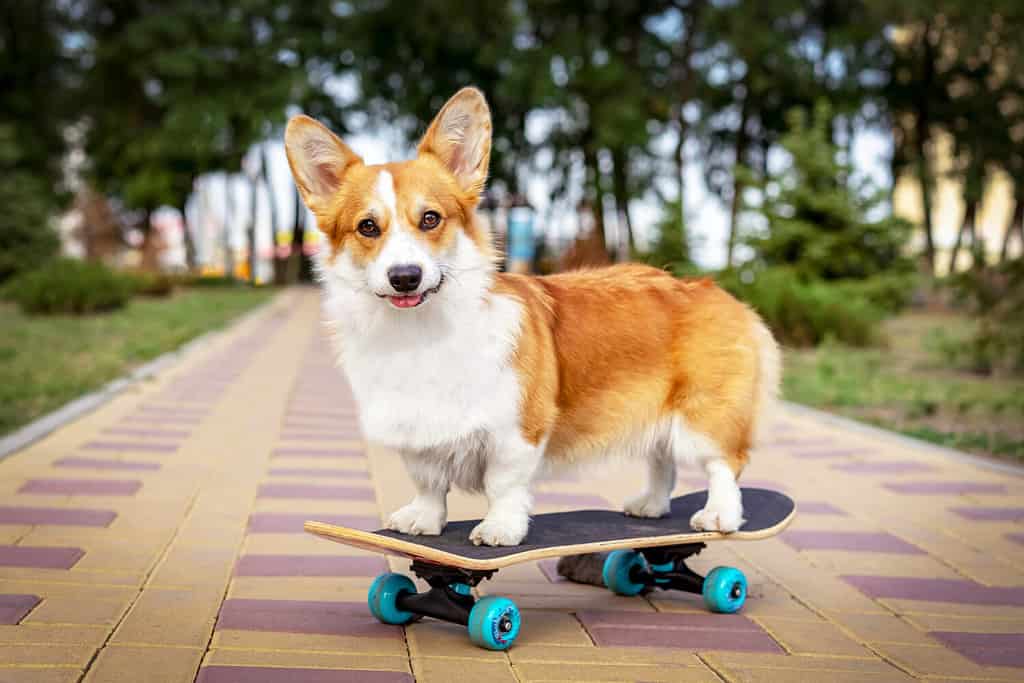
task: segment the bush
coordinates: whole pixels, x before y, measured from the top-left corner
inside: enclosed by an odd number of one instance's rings
[[[136,295],[152,297],[165,297],[172,294],[175,286],[175,279],[168,275],[160,273],[155,273],[140,271],[127,274],[132,283],[133,291]]]
[[[21,275],[7,283],[4,289],[5,297],[17,303],[24,312],[42,314],[72,313],[81,314],[111,310],[122,307],[132,296],[134,288],[130,277],[114,272],[102,264],[85,262],[71,259],[57,259],[36,270]]]
[[[755,309],[762,317],[780,342],[790,346],[813,346],[830,339],[854,346],[866,346],[876,341],[878,325],[884,316],[884,310],[870,301],[864,294],[855,292],[852,288],[823,281],[803,281],[787,268],[770,268],[757,270],[725,271],[717,279],[723,287]]]
[[[947,284],[953,292],[957,302],[978,319],[972,335],[956,348],[947,344],[943,350],[948,357],[957,356],[958,363],[967,365],[973,370],[988,374],[1024,372],[1024,257],[996,266],[987,266],[951,276]]]

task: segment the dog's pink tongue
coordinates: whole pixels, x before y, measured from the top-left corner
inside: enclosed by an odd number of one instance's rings
[[[389,299],[394,306],[401,308],[408,308],[413,307],[419,304],[423,296],[418,294],[419,295],[405,296],[390,296]]]

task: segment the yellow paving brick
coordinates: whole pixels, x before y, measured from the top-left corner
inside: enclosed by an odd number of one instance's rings
[[[453,681],[487,681],[487,683],[517,683],[517,679],[507,660],[485,661],[474,659],[466,659],[427,657],[420,657],[411,659],[413,673],[417,683],[449,683]]]
[[[578,664],[631,664],[646,665],[651,664],[696,667],[701,666],[701,660],[692,652],[679,649],[662,649],[635,647],[556,646],[544,644],[534,645],[525,639],[510,649],[507,653],[513,664],[532,663],[545,663],[552,666],[574,666]]]
[[[905,617],[906,621],[923,631],[953,631],[987,633],[1024,633],[1024,619],[1018,618],[1002,618],[996,612],[987,617],[950,615],[912,614]]]
[[[426,657],[443,655],[451,657],[476,658],[482,661],[505,660],[505,653],[483,650],[471,642],[467,635],[466,626],[429,619],[423,620],[406,626],[406,638],[410,657]],[[529,628],[524,621],[523,628]]]
[[[932,578],[955,579],[962,578],[957,572],[932,557],[921,555],[904,555],[889,553],[862,553],[839,551],[803,551],[802,556],[821,571],[837,574],[853,574],[902,577],[909,576]]]
[[[365,602],[368,590],[374,577],[233,577],[227,597],[237,598],[308,600],[328,600]]]
[[[92,571],[81,570],[76,566],[69,570],[27,568],[17,567],[0,567],[0,582],[9,580],[18,582],[28,580],[56,584],[72,584],[80,586],[118,586],[133,587],[141,585],[146,575],[142,572]]]
[[[232,630],[216,630],[211,643],[211,649],[318,651],[353,654],[367,654],[397,656],[407,656],[407,646],[403,640],[392,638],[374,638],[317,634]]]
[[[564,681],[583,681],[595,683],[605,681],[643,681],[673,683],[719,683],[720,679],[711,671],[704,667],[685,667],[661,664],[608,664],[598,665],[578,664],[571,667],[562,667],[556,668],[540,663],[512,664],[516,675],[521,683],[534,683]]]
[[[34,594],[46,599],[75,598],[85,595],[93,599],[104,601],[129,601],[138,595],[138,590],[131,586],[95,584],[91,584],[86,588],[83,584],[66,582],[61,583],[32,578],[0,580],[0,593],[11,593]]]
[[[999,606],[934,602],[909,600],[887,599],[880,599],[879,602],[894,612],[910,616],[917,615],[926,615],[994,618],[1024,621],[1024,607],[1000,605]]]
[[[0,644],[0,663],[9,666],[63,666],[83,669],[97,650],[94,646],[86,644],[32,644],[20,643],[16,645],[8,644]]]
[[[788,651],[795,654],[818,654],[847,657],[872,658],[874,655],[836,626],[823,620],[815,621],[774,617],[754,617],[755,621],[759,622],[768,633]]]
[[[836,612],[826,612],[826,616],[832,621],[837,623],[851,633],[859,641],[865,643],[902,643],[918,645],[933,645],[937,644],[926,635],[923,629],[916,627],[911,620],[892,615],[874,614],[863,614]]]
[[[326,652],[290,650],[241,650],[215,649],[209,651],[203,661],[203,665],[266,666],[319,668],[324,669],[346,669],[411,672],[408,657],[370,654],[339,654]]]
[[[242,554],[289,554],[312,555],[353,556],[380,557],[379,553],[358,549],[338,543],[331,542],[309,534],[267,533],[247,535],[242,550]]]
[[[866,681],[873,683],[883,683],[914,680],[910,676],[882,660],[827,657],[714,652],[701,655],[709,666],[729,681],[740,681],[754,683],[768,683],[776,681],[839,681],[843,682]]]
[[[130,599],[112,600],[96,599],[85,593],[72,597],[46,597],[21,623],[53,624],[57,623],[113,626],[118,622],[130,605]]]
[[[517,647],[525,644],[542,645],[581,646],[590,646],[592,642],[582,625],[573,615],[558,611],[542,610],[522,610],[521,614],[523,626],[516,643]]]
[[[207,642],[220,604],[221,592],[207,587],[198,587],[193,589],[174,590],[170,589],[148,589],[143,592],[115,632],[111,642],[117,644],[134,644],[188,646],[201,646]]]
[[[290,513],[301,512],[309,515],[311,519],[316,520],[317,514],[330,515],[355,515],[380,516],[382,509],[377,504],[371,501],[355,500],[329,500],[319,499],[306,501],[293,499],[257,498],[253,504],[253,512],[281,512]],[[285,466],[294,466],[289,461]]]
[[[235,563],[236,551],[234,546],[219,547],[189,546],[179,543],[175,543],[157,567],[150,580],[151,584],[178,585],[198,585],[211,584],[221,586],[226,584]]]
[[[13,545],[30,532],[34,528],[27,525],[4,525],[0,527],[0,544],[7,545]]]
[[[203,648],[128,647],[112,645],[101,650],[82,683],[136,683],[142,681],[149,683],[189,683],[193,681],[203,655]]]
[[[23,622],[18,625],[0,625],[0,643],[7,644],[70,645],[81,645],[99,648],[107,638],[111,629],[104,626],[35,624]]]
[[[74,667],[32,668],[26,667],[7,667],[0,664],[0,683],[77,683],[82,675],[82,670]]]

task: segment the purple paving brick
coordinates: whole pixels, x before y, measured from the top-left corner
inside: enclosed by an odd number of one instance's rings
[[[577,616],[598,647],[660,647],[693,650],[719,650],[774,653],[782,654],[783,650],[773,639],[753,622],[739,615],[720,615],[689,613],[644,613],[628,614],[624,611],[581,611]]]
[[[293,476],[323,478],[331,478],[354,479],[369,480],[370,476],[369,472],[361,470],[329,469],[309,468],[273,468],[268,471],[269,476]]]
[[[258,512],[250,515],[248,529],[249,533],[303,533],[303,525],[305,521],[312,520],[334,525],[364,530],[375,530],[381,527],[380,521],[377,517],[366,515],[343,515],[314,513],[292,513]]]
[[[381,556],[335,556],[313,555],[263,554],[241,555],[236,565],[235,572],[236,576],[256,576],[271,577],[275,576],[328,577],[375,576],[387,570],[388,566]]]
[[[985,586],[968,580],[858,575],[845,575],[840,577],[869,597],[887,599],[897,599],[962,604],[1024,606],[1024,587],[1003,587]]]
[[[16,625],[37,605],[42,601],[39,596],[27,594],[0,594],[0,625]]]
[[[1024,633],[979,633],[957,632],[930,632],[932,637],[980,665],[987,666],[1024,667]]]
[[[0,566],[48,569],[70,569],[84,556],[84,552],[81,548],[69,547],[47,547],[0,545]]]
[[[195,417],[202,417],[209,413],[209,409],[197,407],[170,406],[150,404],[142,404],[135,408],[135,412],[148,413],[156,413],[164,415],[181,415]]]
[[[975,521],[1014,522],[1024,520],[1024,507],[994,507],[974,506],[952,507],[951,511],[964,518]]]
[[[286,421],[283,425],[283,429],[297,432],[320,432],[341,429],[354,429],[358,428],[358,421],[354,420],[344,420],[340,421],[306,422]]]
[[[161,468],[160,463],[153,463],[134,461],[126,461],[113,459],[93,458],[73,456],[68,456],[53,462],[55,467],[64,467],[88,469],[113,470],[138,471],[155,471]]]
[[[272,454],[275,457],[313,457],[336,458],[360,458],[365,457],[365,453],[363,449],[340,448],[317,448],[289,447],[275,449]]]
[[[816,448],[814,449],[799,451],[787,451],[788,454],[797,458],[810,460],[819,459],[846,459],[852,456],[864,454],[860,449],[824,448]]]
[[[567,506],[585,508],[601,508],[603,509],[611,507],[610,501],[600,496],[593,494],[550,492],[537,492],[534,496],[534,500],[536,504],[557,506]]]
[[[979,494],[1002,494],[1007,492],[1005,484],[965,481],[940,481],[921,481],[890,483],[883,485],[889,489],[899,493],[919,495]]]
[[[168,443],[158,443],[139,441],[116,441],[94,440],[84,444],[82,448],[88,450],[130,451],[165,452],[174,452],[179,448],[178,444]]]
[[[925,554],[922,550],[911,544],[885,532],[835,531],[789,530],[782,534],[781,539],[796,550],[839,550],[844,551],[907,554]]]
[[[1024,545],[1024,533],[1010,533],[1005,535],[1009,540]]]
[[[798,504],[798,511],[800,514],[823,515],[830,515],[847,516],[844,511],[827,502],[819,501],[800,501]]]
[[[279,439],[282,441],[344,441],[358,439],[359,435],[359,431],[353,430],[352,431],[340,432],[304,433],[285,432],[280,435]]]
[[[0,524],[41,525],[61,525],[106,527],[118,516],[114,510],[57,508],[43,507],[0,506]]]
[[[208,665],[201,668],[194,683],[414,683],[413,677],[408,673],[392,671],[344,669],[318,669],[278,667],[216,665]]]
[[[119,421],[120,424],[143,424],[176,425],[189,426],[197,424],[201,419],[197,417],[171,416],[164,416],[148,414],[135,414],[126,416]]]
[[[866,461],[833,465],[832,469],[854,474],[900,474],[933,471],[937,468],[930,465],[914,461]]]
[[[258,497],[265,498],[290,498],[313,499],[353,500],[375,500],[374,490],[366,487],[279,483],[269,483],[261,486],[258,492]]]
[[[17,493],[73,495],[133,495],[141,488],[142,484],[139,480],[46,478],[44,479],[30,479],[19,489]]]
[[[124,427],[113,427],[102,430],[106,434],[123,435],[149,438],[178,439],[188,438],[191,435],[189,431],[182,430],[152,429]]]
[[[379,623],[367,610],[365,601],[351,602],[247,599],[233,598],[223,601],[216,628],[221,630],[226,629],[373,637],[402,639],[402,631],[400,627]]]
[[[332,411],[316,410],[304,410],[299,407],[293,405],[288,407],[288,411],[285,416],[286,419],[304,419],[308,418],[319,419],[339,419],[354,418],[358,416],[357,409]]]

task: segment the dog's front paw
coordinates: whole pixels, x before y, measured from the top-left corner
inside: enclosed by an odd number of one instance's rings
[[[396,511],[389,518],[386,528],[403,533],[413,535],[440,535],[446,521],[446,515],[444,511],[431,508],[414,503],[410,503]]]
[[[660,496],[649,494],[645,494],[633,498],[626,501],[624,505],[624,513],[629,516],[644,518],[659,518],[668,514],[670,509],[670,498],[666,496]]]
[[[475,545],[502,546],[518,545],[525,538],[528,528],[528,519],[518,520],[498,520],[486,518],[472,530],[469,538]]]
[[[737,531],[745,521],[742,516],[742,508],[739,504],[734,506],[709,504],[691,517],[690,524],[693,529],[699,531],[719,531],[725,533]]]

